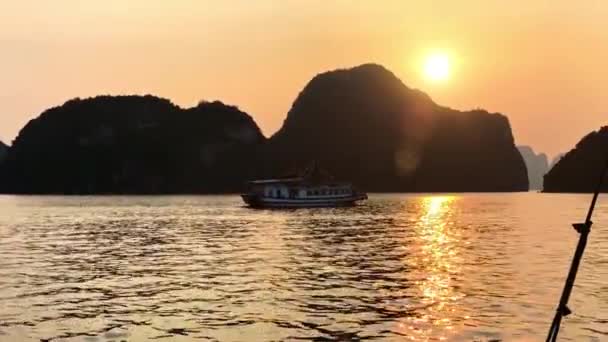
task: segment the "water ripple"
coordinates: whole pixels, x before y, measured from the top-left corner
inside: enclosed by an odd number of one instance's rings
[[[0,341],[84,341],[207,340],[211,341],[356,340],[446,340],[466,341],[541,340],[550,320],[577,237],[568,225],[583,218],[588,195],[505,194],[470,194],[453,196],[431,195],[373,195],[366,205],[351,208],[280,211],[244,209],[236,196],[171,197],[0,197]],[[564,321],[562,340],[603,340],[608,334],[604,326],[608,320],[608,230],[594,229],[572,300],[576,313]],[[601,204],[594,228],[608,223],[608,206]]]

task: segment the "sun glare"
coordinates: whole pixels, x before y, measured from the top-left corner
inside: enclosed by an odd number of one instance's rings
[[[427,57],[425,61],[424,68],[424,73],[427,79],[434,81],[443,81],[448,79],[450,74],[450,61],[447,55],[443,54],[434,54]]]

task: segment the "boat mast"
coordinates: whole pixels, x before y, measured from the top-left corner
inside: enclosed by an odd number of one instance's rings
[[[585,249],[592,224],[591,220],[599,194],[601,190],[603,181],[608,170],[608,160],[607,160],[596,188],[584,223],[577,223],[573,224],[574,229],[580,234],[579,240],[575,252],[560,300],[546,340],[548,342],[556,342],[559,331],[562,318],[570,314],[571,310],[567,306],[569,298],[573,288],[579,265]]]

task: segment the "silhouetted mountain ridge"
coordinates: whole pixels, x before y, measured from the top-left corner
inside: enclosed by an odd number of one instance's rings
[[[1,190],[16,193],[65,193],[69,194],[108,193],[165,193],[234,191],[240,188],[243,179],[251,176],[249,166],[256,145],[261,144],[265,139],[252,118],[235,107],[218,102],[203,102],[194,108],[182,109],[167,100],[149,96],[101,96],[82,100],[78,99],[67,101],[64,105],[47,110],[37,118],[32,120],[21,130],[10,150],[2,169],[6,182]]]
[[[342,69],[319,74],[310,81],[296,99],[282,127],[270,140],[266,150],[266,158],[273,160],[265,171],[270,174],[303,166],[312,160],[316,160],[339,178],[349,179],[370,191],[522,191],[528,188],[526,169],[522,158],[515,146],[508,119],[500,114],[492,114],[482,110],[462,112],[436,105],[427,94],[407,87],[391,72],[379,65],[366,64],[350,69]]]
[[[565,154],[551,169],[544,177],[544,192],[571,192],[578,193],[593,192],[595,189],[599,180],[600,174],[603,169],[608,157],[608,126],[603,126],[597,131],[592,132],[588,134],[579,141],[574,148]],[[604,182],[602,192],[608,192],[608,182]]]
[[[406,87],[395,75],[380,65],[366,64],[354,68],[325,72],[314,77],[299,94],[279,131],[267,141],[251,117],[236,107],[217,102],[202,102],[194,108],[183,109],[164,99],[152,96],[102,96],[86,99],[75,99],[44,112],[21,130],[0,169],[0,191],[15,193],[109,194],[120,193],[198,193],[231,192],[242,190],[246,180],[262,177],[272,177],[302,169],[314,161],[339,179],[351,181],[367,191],[524,191],[529,187],[523,159],[515,147],[508,119],[503,115],[482,110],[459,111],[437,105],[424,92]]]
[[[554,156],[549,165],[549,170],[553,168],[559,161],[560,160],[562,159],[565,154],[566,153],[559,153],[555,156]]]

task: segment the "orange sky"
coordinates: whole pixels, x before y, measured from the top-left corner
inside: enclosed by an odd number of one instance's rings
[[[218,99],[238,106],[252,115],[267,135],[277,130],[298,93],[311,77],[322,71],[372,62],[383,64],[397,74],[408,86],[422,89],[440,104],[459,109],[483,108],[508,114],[518,144],[531,144],[535,149],[552,154],[568,150],[586,133],[604,125],[608,102],[608,1],[536,1],[468,0],[450,1],[242,0],[220,1],[190,0],[121,0],[87,1],[78,0],[22,1],[0,0],[0,139],[10,141],[24,124],[43,110],[74,97],[85,97],[101,94],[154,94],[168,98],[183,106],[192,106],[201,99]],[[421,73],[424,56],[435,50],[445,51],[452,58],[453,70],[449,81],[442,83],[427,82]]]

